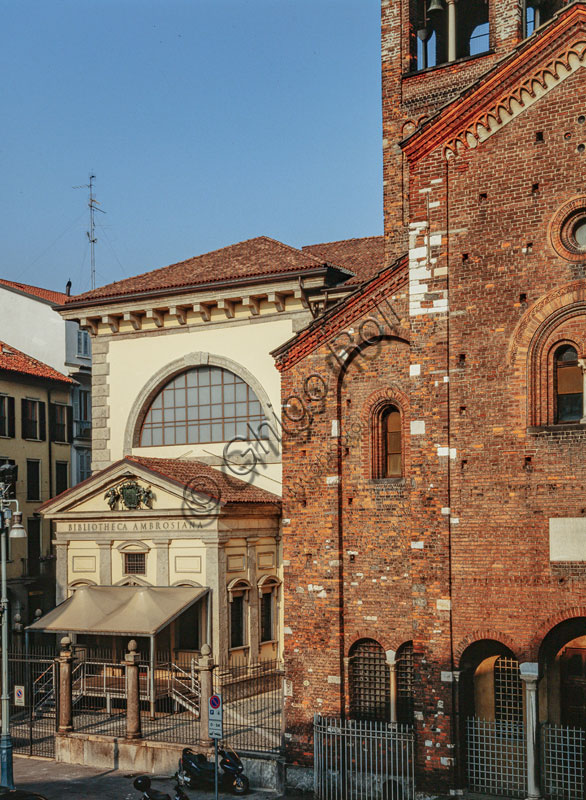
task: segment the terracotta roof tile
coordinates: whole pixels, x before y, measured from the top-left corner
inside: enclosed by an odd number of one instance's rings
[[[0,285],[15,289],[26,294],[48,301],[54,304],[63,304],[70,298],[64,293],[25,284],[4,279],[0,279]]]
[[[384,267],[384,236],[372,236],[304,246],[302,250],[313,254],[317,257],[322,258],[331,264],[345,268],[356,274],[346,282],[345,285],[354,285],[369,279]]]
[[[265,236],[261,236],[195,257],[181,262],[157,269],[123,280],[106,285],[80,295],[68,298],[69,302],[79,302],[111,298],[142,292],[170,289],[278,274],[296,273],[301,271],[323,267],[323,260],[311,253],[302,251]]]
[[[18,350],[10,345],[0,341],[0,371],[6,371],[69,384],[74,384],[75,381],[40,361]]]
[[[280,504],[282,500],[279,496],[203,463],[196,460],[155,458],[136,456],[127,456],[125,460],[139,464],[156,473],[190,487],[192,492],[206,494],[206,488],[217,492],[217,499],[221,502],[271,503]]]

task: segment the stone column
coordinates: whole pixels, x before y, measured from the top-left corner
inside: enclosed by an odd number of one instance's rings
[[[58,727],[58,734],[65,734],[73,730],[72,706],[72,666],[73,656],[71,646],[71,639],[66,636],[61,639],[61,650],[57,659],[58,667],[59,692]]]
[[[249,663],[255,663],[259,659],[260,625],[260,621],[259,606],[261,601],[257,587],[256,568],[256,561],[257,557],[256,548],[257,541],[248,539],[247,544],[247,569],[248,579],[252,587],[247,598],[248,612],[248,624],[247,643],[249,646]]]
[[[541,796],[539,785],[539,753],[538,730],[538,704],[537,685],[539,677],[539,663],[525,662],[520,664],[520,677],[524,681],[526,690],[526,719],[525,723],[526,731],[527,753],[528,793],[527,800],[540,800]]]
[[[169,551],[170,539],[155,539],[153,543],[156,554],[156,586],[169,586]]]
[[[137,739],[142,737],[141,728],[140,703],[139,680],[139,669],[138,664],[139,656],[137,644],[136,640],[131,640],[128,645],[128,651],[125,656],[126,679],[127,707],[126,738],[131,739]]]
[[[200,687],[200,711],[199,715],[200,725],[200,743],[205,746],[211,746],[211,740],[208,735],[209,703],[209,699],[213,692],[213,680],[212,673],[214,662],[211,652],[211,647],[207,644],[203,644],[201,648],[201,654],[198,660],[198,667]]]
[[[397,722],[397,694],[396,671],[396,651],[390,650],[385,652],[387,660],[386,662],[389,667],[390,706],[390,722]]]
[[[456,0],[447,0],[448,22],[448,61],[451,62],[455,61],[457,56],[457,38],[456,15]]]
[[[110,541],[105,542],[99,541],[97,543],[99,555],[98,573],[99,575],[99,584],[103,586],[107,586],[112,584],[112,542]]]
[[[56,556],[56,604],[63,602],[67,597],[68,573],[68,541],[54,541],[54,545]]]

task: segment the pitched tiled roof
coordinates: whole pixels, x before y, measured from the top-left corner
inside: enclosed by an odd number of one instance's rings
[[[53,368],[5,343],[0,341],[0,371],[5,371],[71,384],[76,383],[72,379],[59,372]]]
[[[349,278],[345,285],[357,284],[369,279],[384,267],[384,236],[372,236],[304,246],[302,251],[312,253],[317,257],[322,258],[331,264],[343,267],[355,273],[354,277]]]
[[[55,304],[63,304],[70,298],[64,293],[55,291],[8,280],[4,279],[0,279],[0,286],[4,286],[15,289],[21,292]]]
[[[94,290],[69,298],[68,302],[81,302],[118,297],[136,293],[236,281],[250,278],[301,272],[306,270],[324,268],[324,261],[310,252],[304,252],[265,236],[261,236],[195,257],[190,259],[100,287]]]
[[[324,342],[332,339],[356,320],[376,310],[381,314],[381,303],[384,307],[385,298],[404,287],[408,280],[408,256],[404,255],[388,267],[381,270],[369,280],[355,287],[353,291],[323,314],[317,317],[290,339],[272,351],[271,354],[275,359],[277,370],[283,371],[288,369],[311,353]],[[409,333],[402,321],[396,319],[393,323],[393,332],[407,338]]]
[[[240,479],[233,475],[225,473],[199,461],[192,460],[154,458],[138,456],[128,456],[124,459],[129,462],[134,462],[156,473],[190,488],[194,494],[199,492],[206,494],[210,491],[217,492],[217,498],[219,502],[245,502],[281,504],[281,500],[279,496]]]

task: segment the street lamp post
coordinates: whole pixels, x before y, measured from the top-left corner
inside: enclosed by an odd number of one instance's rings
[[[19,509],[18,501],[7,497],[11,485],[16,484],[16,468],[11,465],[4,465],[0,470],[0,534],[1,592],[0,606],[1,610],[1,662],[2,682],[1,705],[0,758],[0,784],[14,790],[12,741],[10,734],[10,702],[8,672],[8,624],[7,559],[7,538],[26,538],[26,532],[22,524],[22,515]],[[9,535],[7,523],[9,516],[6,512],[10,509],[11,504],[15,505],[13,520]]]

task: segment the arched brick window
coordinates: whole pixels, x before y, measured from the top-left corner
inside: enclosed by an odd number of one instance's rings
[[[583,415],[583,378],[582,369],[578,362],[578,355],[576,350],[572,345],[566,344],[556,349],[554,357],[555,381],[555,423],[579,422]]]
[[[373,478],[401,478],[403,474],[403,457],[402,416],[398,406],[390,404],[386,404],[377,409],[373,417],[372,436]]]
[[[349,655],[349,670],[350,714],[352,718],[386,721],[390,718],[390,672],[385,652],[382,646],[376,641],[372,639],[360,639],[352,645]]]

